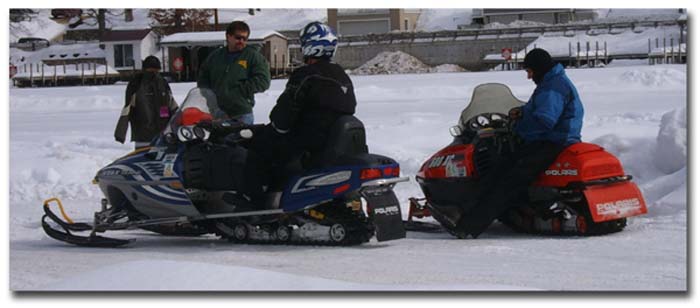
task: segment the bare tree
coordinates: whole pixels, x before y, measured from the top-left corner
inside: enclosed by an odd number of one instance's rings
[[[99,37],[102,37],[102,35],[106,30],[107,24],[107,15],[112,16],[121,16],[125,14],[125,9],[87,9],[82,11],[82,12],[78,19],[69,25],[70,28],[75,28],[83,24],[93,26],[97,25],[98,29]]]
[[[38,15],[38,12],[32,9],[11,9],[9,10],[10,16],[10,21],[12,22],[31,21],[32,19]]]
[[[214,9],[150,9],[148,16],[154,20],[157,24],[166,28],[162,31],[165,34],[180,32],[190,32],[210,30],[209,20],[214,14]]]

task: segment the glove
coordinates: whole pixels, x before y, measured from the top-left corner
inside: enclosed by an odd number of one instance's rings
[[[521,118],[522,118],[522,108],[520,107],[515,107],[511,109],[510,109],[508,113],[510,120],[517,120]]]

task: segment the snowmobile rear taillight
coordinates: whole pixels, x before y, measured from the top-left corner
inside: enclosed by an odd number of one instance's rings
[[[398,177],[400,173],[400,166],[395,167],[373,168],[368,169],[364,169],[361,171],[360,178],[362,180],[368,180],[380,178],[394,177]]]
[[[389,177],[390,176],[394,177],[398,177],[400,173],[400,167],[398,166],[394,167],[387,167],[383,169],[383,173],[385,177]]]
[[[360,179],[363,180],[367,180],[374,179],[382,177],[382,171],[379,169],[370,168],[372,169],[363,169],[361,172]]]

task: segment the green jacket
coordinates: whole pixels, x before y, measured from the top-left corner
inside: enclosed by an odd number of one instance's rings
[[[227,48],[224,46],[213,51],[201,65],[197,83],[198,87],[210,88],[216,93],[218,105],[231,117],[251,113],[255,103],[254,94],[267,90],[270,85],[270,74],[269,65],[266,60],[256,47],[246,46],[234,61],[228,63],[226,58]]]

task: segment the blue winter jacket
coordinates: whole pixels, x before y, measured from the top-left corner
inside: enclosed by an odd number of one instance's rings
[[[576,89],[565,73],[562,64],[556,64],[550,71],[546,73],[542,80],[537,86],[529,101],[522,107],[522,118],[516,123],[515,132],[527,143],[537,141],[549,141],[557,144],[568,145],[581,141],[581,131],[584,112],[583,107]]]

